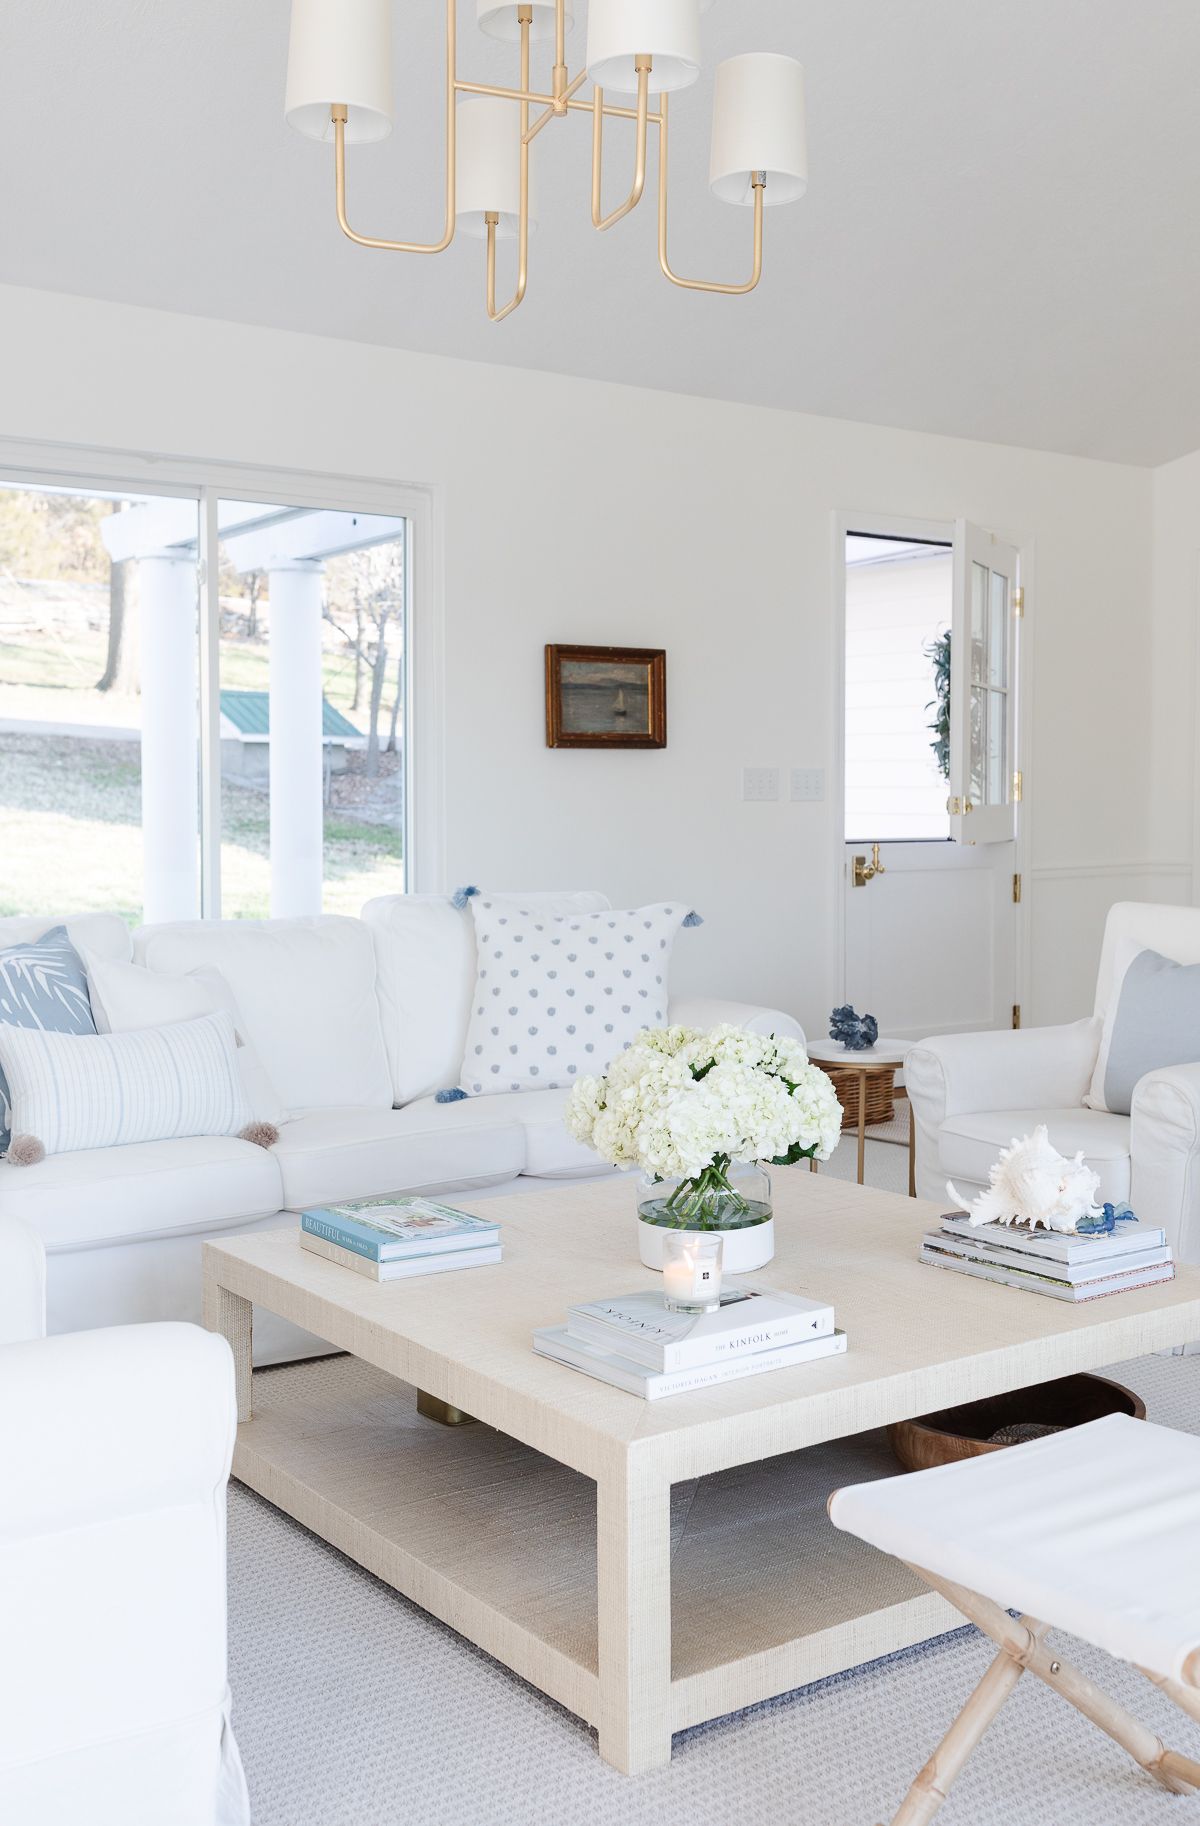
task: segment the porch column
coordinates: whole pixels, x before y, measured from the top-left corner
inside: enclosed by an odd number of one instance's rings
[[[200,915],[199,862],[197,568],[194,553],[146,555],[138,559],[140,677],[141,681],[141,788],[144,855],[144,922],[149,923],[194,919]]]
[[[319,915],[322,905],[323,867],[322,625],[323,565],[315,560],[280,561],[269,566],[270,658],[269,752],[271,905],[272,917]]]

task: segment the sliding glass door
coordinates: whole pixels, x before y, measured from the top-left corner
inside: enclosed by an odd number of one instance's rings
[[[237,499],[206,487],[164,495],[108,485],[48,485],[0,479],[0,914],[116,910],[132,924],[208,916],[249,918],[357,911],[372,894],[403,891],[407,882],[408,669],[412,543],[408,518],[331,506]]]

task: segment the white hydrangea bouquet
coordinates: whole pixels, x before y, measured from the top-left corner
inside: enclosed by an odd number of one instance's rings
[[[644,1181],[638,1207],[643,1226],[734,1232],[770,1222],[769,1179],[758,1174],[765,1198],[739,1188],[737,1168],[793,1164],[806,1158],[828,1159],[840,1139],[842,1110],[829,1076],[808,1062],[803,1046],[795,1040],[753,1034],[726,1024],[705,1033],[681,1027],[646,1030],[612,1062],[604,1078],[585,1077],[574,1086],[565,1116],[570,1133],[616,1167],[641,1168]]]

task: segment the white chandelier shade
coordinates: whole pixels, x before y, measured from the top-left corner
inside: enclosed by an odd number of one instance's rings
[[[638,90],[637,58],[647,53],[653,61],[648,84],[649,94],[669,92],[691,85],[701,72],[700,17],[716,0],[589,0],[586,61],[589,78],[599,87],[622,93],[634,93]]]
[[[761,202],[768,207],[801,199],[807,187],[806,121],[803,66],[791,57],[768,53],[749,53],[721,62],[716,71],[709,185],[715,197],[730,204],[753,205],[756,199],[755,174],[767,174]]]
[[[481,30],[488,35],[505,41],[519,42],[521,31],[518,0],[477,0],[477,22]],[[524,0],[532,14],[530,29],[530,41],[534,43],[552,41],[556,34],[556,0]],[[565,9],[564,30],[569,33],[573,29],[574,19],[569,7]]]
[[[338,102],[347,105],[345,141],[363,143],[383,139],[391,132],[392,8],[390,0],[293,0],[285,109],[286,120],[302,134],[321,141],[333,138],[330,107]]]
[[[457,117],[458,147],[456,186],[456,215],[458,232],[482,239],[487,237],[487,215],[497,215],[496,236],[503,240],[515,238],[519,227],[521,131],[517,110],[506,100],[490,97],[469,97],[459,102]],[[533,161],[531,157],[529,230],[536,229]]]

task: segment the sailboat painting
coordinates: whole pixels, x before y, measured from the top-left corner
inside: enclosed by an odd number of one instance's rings
[[[662,747],[666,745],[665,684],[665,650],[563,646],[546,647],[547,746],[554,747]]]

